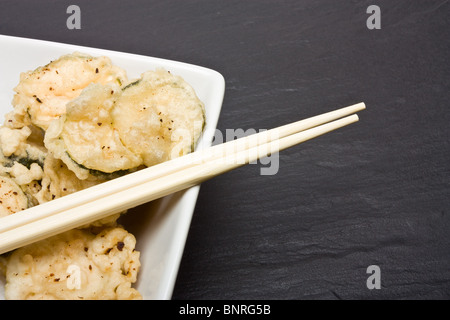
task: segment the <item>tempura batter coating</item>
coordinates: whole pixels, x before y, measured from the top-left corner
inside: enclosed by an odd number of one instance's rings
[[[141,156],[145,165],[150,166],[185,155],[193,151],[205,125],[205,115],[204,104],[197,96],[193,88],[181,77],[162,69],[144,72],[140,79],[124,88],[115,106],[112,111],[114,124],[124,145],[137,155]]]
[[[120,227],[106,229],[96,235],[85,229],[81,230],[75,229],[21,248],[13,252],[8,259],[6,267],[6,275],[5,298],[12,300],[124,300],[141,299],[141,295],[131,286],[136,280],[138,270],[140,266],[139,252],[135,250],[135,237]]]
[[[20,188],[11,178],[4,176],[0,176],[0,217],[6,216],[17,212],[26,209],[28,206],[28,201],[26,196]]]
[[[113,84],[102,85],[98,84],[91,84],[75,99],[68,104],[66,113],[50,124],[45,136],[45,145],[51,154],[62,161],[81,179],[86,179],[92,171],[107,173],[133,169],[143,166],[151,166],[192,152],[205,124],[204,105],[197,97],[192,87],[180,77],[163,70],[145,72],[140,79],[123,88]]]
[[[87,179],[91,170],[107,173],[135,168],[142,164],[141,156],[136,155],[124,146],[117,131],[113,126],[111,112],[121,91],[119,86],[112,84],[106,85],[90,84],[79,97],[70,102],[67,106],[67,112],[49,126],[44,139],[45,145],[53,156],[61,160],[76,174],[79,179]]]
[[[58,59],[47,64],[32,71],[25,72],[21,74],[19,83],[14,90],[16,93],[13,99],[14,111],[7,115],[5,125],[10,127],[19,128],[30,124],[31,123],[45,130],[46,130],[50,122],[66,112],[65,105],[80,94],[82,90],[91,83],[99,83],[104,84],[113,82],[120,85],[125,84],[127,80],[125,71],[118,67],[113,65],[109,58],[103,56],[97,57],[93,57],[89,55],[76,52],[76,53],[64,55]]]
[[[95,179],[95,178],[84,180],[79,180],[73,172],[69,170],[65,164],[60,160],[55,158],[50,155],[45,158],[43,170],[43,176],[41,182],[42,187],[36,197],[40,204],[53,200],[72,193],[76,192],[103,182],[105,180]]]

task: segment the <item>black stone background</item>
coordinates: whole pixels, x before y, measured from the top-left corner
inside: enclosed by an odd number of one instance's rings
[[[362,101],[366,103],[368,109],[360,113],[360,122],[280,153],[280,171],[274,176],[260,176],[260,165],[248,165],[202,184],[172,299],[450,299],[450,254],[449,77],[450,2],[442,0],[351,1],[345,0],[294,1],[242,0],[98,1],[0,0],[0,34],[47,40],[153,56],[205,66],[221,72],[226,80],[226,92],[218,127],[223,133],[227,129],[270,128]],[[81,30],[68,30],[66,9],[72,3],[81,7]],[[366,8],[373,3],[381,8],[381,30],[368,30]],[[368,290],[366,268],[377,264],[381,270],[381,290]]]

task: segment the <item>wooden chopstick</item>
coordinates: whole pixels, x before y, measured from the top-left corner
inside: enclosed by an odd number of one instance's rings
[[[256,134],[218,145],[180,157],[122,177],[77,192],[35,207],[30,208],[9,216],[1,218],[0,229],[0,233],[10,230],[29,223],[89,202],[106,196],[112,193],[131,188],[146,182],[172,173],[197,163],[225,157],[225,155],[256,146],[260,143],[267,142],[290,135],[349,115],[365,109],[364,102],[353,105],[312,117]]]
[[[42,239],[84,225],[105,217],[193,186],[213,177],[265,156],[269,153],[278,152],[292,146],[357,121],[358,117],[354,115],[328,123],[325,123],[340,116],[364,109],[364,104],[358,104],[267,131],[212,147],[204,151],[179,158],[141,171],[148,171],[143,175],[136,176],[137,180],[130,180],[127,176],[103,183],[103,192],[90,198],[86,196],[79,202],[73,205],[73,200],[69,201],[72,206],[65,205],[62,209],[56,205],[50,206],[52,202],[74,196],[73,194],[36,207],[37,218],[30,209],[0,219],[0,254]],[[44,209],[54,209],[46,211],[42,210],[45,205],[49,205]],[[108,182],[112,188],[104,188]],[[125,187],[119,184],[126,181]],[[263,144],[260,139],[264,135]],[[280,135],[280,139],[273,139]],[[228,150],[235,150],[231,154]]]

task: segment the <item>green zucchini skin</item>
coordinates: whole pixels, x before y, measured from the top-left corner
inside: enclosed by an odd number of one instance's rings
[[[30,157],[29,153],[27,152],[26,151],[27,156],[26,157],[22,157],[14,155],[7,157],[6,158],[7,161],[3,164],[5,167],[11,167],[13,166],[15,162],[17,162],[23,165],[29,169],[30,169],[32,164],[35,163],[39,165],[42,169],[44,166],[44,158],[38,158],[38,159]]]
[[[67,155],[73,162],[75,164],[80,168],[89,172],[89,174],[95,177],[99,178],[103,180],[109,180],[117,178],[138,170],[138,168],[129,169],[123,170],[118,170],[111,173],[105,172],[98,170],[89,168],[83,165],[78,163],[74,160],[73,159],[67,151],[66,153]]]
[[[141,79],[137,79],[139,80],[134,81],[122,88],[122,91],[124,91],[134,86],[138,85],[141,81]]]

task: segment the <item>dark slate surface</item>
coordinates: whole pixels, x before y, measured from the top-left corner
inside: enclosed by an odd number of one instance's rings
[[[362,101],[368,105],[359,123],[282,152],[278,174],[271,176],[260,176],[260,165],[250,165],[225,174],[202,185],[173,295],[176,299],[450,299],[450,222],[449,67],[450,5],[448,1],[379,0],[375,1],[233,1],[25,1],[1,0],[0,5],[0,34],[19,36],[91,46],[183,61],[215,69],[225,76],[227,89],[218,128],[223,131],[232,128],[269,128]],[[82,9],[82,30],[66,29],[66,7],[77,3]],[[381,7],[381,30],[368,30],[366,9],[371,3]],[[368,290],[366,268],[377,264],[381,270],[381,290]]]

